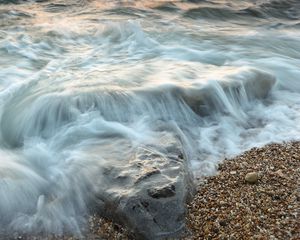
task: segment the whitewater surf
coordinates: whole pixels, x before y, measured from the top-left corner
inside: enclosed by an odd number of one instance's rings
[[[95,1],[79,0],[57,1],[0,1],[0,219],[1,233],[8,234],[15,232],[41,234],[58,234],[71,233],[82,237],[86,229],[87,215],[96,209],[105,215],[129,222],[129,226],[146,238],[148,230],[151,238],[161,238],[182,230],[184,222],[184,204],[192,190],[192,182],[197,178],[215,174],[218,162],[227,157],[231,157],[251,148],[274,142],[299,140],[300,126],[300,3],[296,0],[274,0],[240,1],[218,0],[196,1]],[[165,218],[172,216],[172,211],[160,212],[166,208],[176,209],[176,223],[164,224]],[[149,221],[149,227],[144,229],[139,228],[139,221]],[[109,204],[118,210],[108,209]]]

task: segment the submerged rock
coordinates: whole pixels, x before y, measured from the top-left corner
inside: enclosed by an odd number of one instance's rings
[[[99,192],[97,200],[97,207],[103,215],[110,218],[114,221],[120,223],[128,228],[137,239],[163,239],[169,237],[175,237],[185,229],[185,223],[186,201],[192,196],[194,187],[188,169],[180,141],[172,134],[168,133],[159,139],[159,145],[150,145],[140,146],[135,149],[135,153],[128,161],[127,165],[124,165],[118,169],[107,171],[107,177],[110,182],[110,188]]]
[[[158,198],[156,199],[162,198],[166,198],[174,196],[176,194],[175,187],[172,183],[171,185],[161,187],[157,187],[152,189],[148,189],[148,195],[152,197],[153,198]]]

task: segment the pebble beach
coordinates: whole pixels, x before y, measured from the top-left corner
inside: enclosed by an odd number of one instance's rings
[[[294,142],[292,143],[274,144],[268,145],[262,148],[255,148],[248,151],[241,155],[229,160],[225,160],[219,167],[219,173],[215,176],[205,179],[201,185],[193,201],[189,205],[189,211],[187,217],[187,225],[191,232],[185,239],[292,239],[300,239],[300,226],[299,215],[300,207],[299,203],[300,197],[299,193],[300,181],[300,142]],[[258,174],[257,182],[251,183],[247,182],[245,178],[250,171]]]
[[[299,217],[300,209],[300,142],[290,142],[292,143],[271,144],[261,148],[254,148],[232,159],[226,159],[219,165],[218,174],[204,179],[202,183],[198,186],[198,190],[193,200],[188,206],[188,213],[186,217],[188,231],[184,237],[180,238],[185,240],[194,239],[243,239],[272,240],[278,239],[287,240],[293,240],[300,239],[300,221]],[[118,232],[114,231],[115,228],[111,222],[104,230],[102,226],[101,234],[106,233],[109,239],[128,239],[123,230]],[[257,181],[253,182],[249,181],[246,176],[250,173],[254,173],[258,176]]]
[[[292,143],[271,144],[261,148],[254,148],[232,159],[225,159],[219,166],[217,175],[203,179],[192,202],[188,206],[188,212],[186,217],[187,227],[186,233],[180,238],[185,240],[194,239],[256,239],[265,240],[272,239],[293,240],[300,239],[300,223],[299,219],[300,207],[300,192],[300,142],[290,142]],[[96,215],[89,217],[90,232],[82,239],[134,239],[130,232],[119,225]],[[6,239],[17,239],[56,240],[61,239],[68,240],[79,239],[68,235],[63,237],[55,236],[39,237],[17,235]],[[257,180],[252,182],[246,177],[248,173],[257,174]]]

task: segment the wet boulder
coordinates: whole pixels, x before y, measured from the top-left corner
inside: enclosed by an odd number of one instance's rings
[[[159,145],[146,145],[137,147],[133,156],[129,159],[127,164],[117,170],[111,171],[108,173],[111,184],[111,188],[104,191],[98,195],[98,199],[101,199],[102,204],[97,205],[101,207],[102,214],[127,227],[137,239],[163,239],[169,237],[176,237],[185,230],[185,222],[186,202],[191,198],[194,188],[193,184],[179,139],[170,134],[167,134],[159,140]]]

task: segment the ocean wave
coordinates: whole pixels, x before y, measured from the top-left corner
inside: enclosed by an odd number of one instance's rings
[[[298,1],[172,1],[157,2],[141,1],[51,1],[19,1],[24,4],[0,5],[0,232],[49,233],[61,234],[70,232],[80,237],[86,226],[87,216],[95,205],[100,212],[106,202],[117,202],[146,189],[141,179],[153,179],[161,175],[164,183],[179,178],[175,168],[186,166],[189,172],[197,177],[215,174],[218,162],[252,148],[269,143],[299,139],[300,128],[299,39]],[[172,175],[157,174],[164,166]],[[141,173],[146,172],[146,178]]]
[[[270,91],[275,81],[274,77],[260,71],[246,70],[234,75],[230,75],[226,77],[230,81],[213,81],[206,85],[196,87],[185,88],[174,85],[164,85],[146,89],[140,89],[129,91],[104,90],[93,93],[84,93],[76,95],[44,94],[32,94],[32,90],[16,92],[17,96],[12,97],[11,101],[7,101],[3,109],[1,124],[2,142],[7,143],[11,147],[22,146],[24,140],[33,137],[49,138],[55,135],[58,130],[65,125],[73,123],[83,114],[91,112],[98,115],[107,121],[127,123],[132,123],[137,119],[146,117],[151,121],[158,121],[156,120],[168,121],[172,120],[180,124],[194,125],[198,120],[197,119],[205,116],[219,114],[228,114],[238,119],[242,120],[245,116],[243,108],[256,99],[264,99]]]

